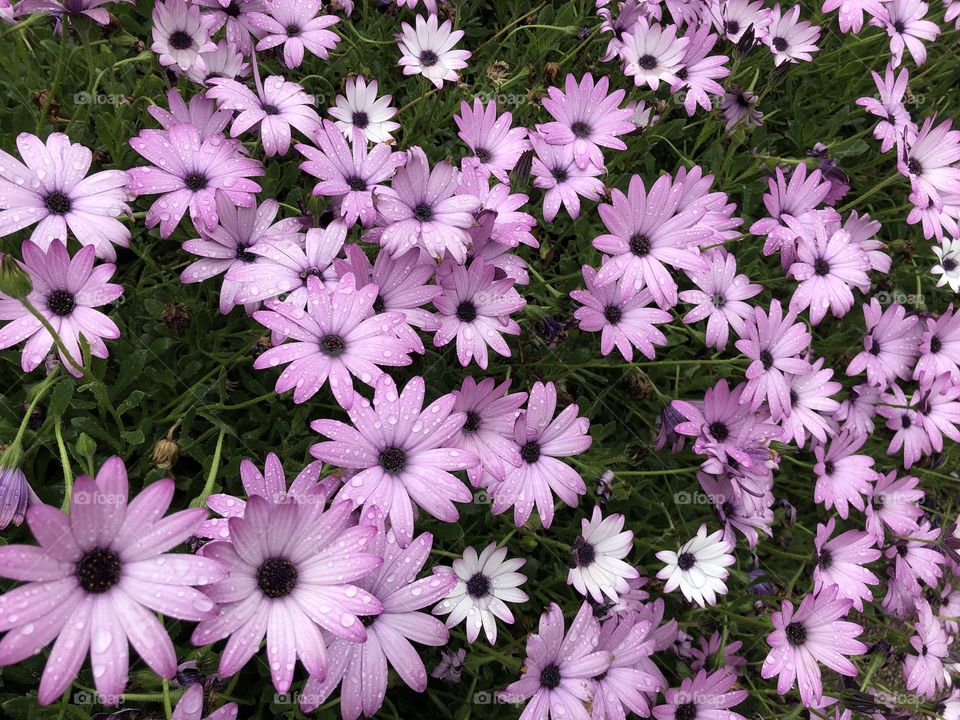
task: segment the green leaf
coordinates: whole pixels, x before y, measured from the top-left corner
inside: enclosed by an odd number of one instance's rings
[[[51,394],[48,406],[48,414],[53,417],[62,417],[68,408],[75,392],[76,384],[73,378],[66,378],[58,383],[53,390]]]

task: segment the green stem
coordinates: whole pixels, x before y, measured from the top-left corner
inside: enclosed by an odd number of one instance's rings
[[[54,78],[51,86],[48,91],[42,107],[36,128],[36,136],[40,135],[44,126],[50,106],[54,96],[58,92],[64,69],[67,41],[67,25],[65,19],[61,16],[61,34],[59,50]]]
[[[839,208],[838,212],[842,214],[857,206],[866,199],[893,183],[901,179],[903,177],[898,173],[887,178],[874,186],[869,190],[854,200]]]
[[[54,430],[63,471],[65,487],[64,494],[64,498],[61,505],[61,509],[64,513],[68,513],[72,495],[73,477],[70,465],[70,461],[64,441],[62,433],[62,421],[60,417],[55,418]]]
[[[55,383],[60,379],[58,376],[58,368],[56,368],[37,386],[34,396],[31,400],[22,419],[16,435],[10,446],[4,454],[11,451],[19,456],[19,448],[29,423],[30,418],[37,404]]]
[[[162,697],[166,720],[171,720],[172,716],[172,708],[170,692],[169,682],[165,677],[162,682],[162,690],[163,688]]]
[[[226,432],[226,428],[221,428],[218,437],[216,446],[209,473],[202,491],[190,504],[190,507],[203,507],[207,499],[212,492],[214,483],[217,476],[221,459],[223,442]]]

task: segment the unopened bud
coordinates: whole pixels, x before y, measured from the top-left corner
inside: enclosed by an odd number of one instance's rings
[[[12,299],[21,300],[27,297],[33,291],[33,285],[29,275],[12,256],[3,253],[0,257],[0,292]]]
[[[175,441],[165,438],[161,438],[153,447],[151,459],[153,463],[158,469],[165,470],[169,470],[176,462],[179,456],[179,446]]]

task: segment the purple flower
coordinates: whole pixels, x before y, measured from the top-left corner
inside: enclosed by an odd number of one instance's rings
[[[886,429],[893,431],[893,436],[887,450],[888,455],[892,455],[903,449],[903,467],[909,469],[922,457],[932,454],[931,436],[924,427],[923,417],[919,411],[920,396],[916,392],[908,401],[902,389],[897,385],[892,385],[889,392],[883,394],[881,403],[877,409],[877,414],[886,418]]]
[[[266,635],[266,651],[274,687],[283,694],[290,688],[298,658],[310,674],[324,675],[329,667],[323,632],[361,644],[368,636],[360,618],[382,611],[380,600],[355,583],[382,565],[382,557],[367,548],[377,529],[370,526],[356,526],[348,503],[336,503],[323,513],[321,504],[292,502],[275,504],[255,495],[248,498],[243,515],[228,519],[230,540],[207,543],[200,551],[204,558],[212,558],[230,570],[230,576],[205,588],[206,594],[221,607],[219,616],[200,622],[190,638],[197,647],[228,639],[218,664],[221,677],[235,674],[258,653]]]
[[[745,323],[754,312],[752,307],[744,301],[754,297],[762,291],[762,285],[751,283],[745,274],[736,275],[737,266],[735,255],[714,251],[708,256],[709,268],[703,272],[690,274],[690,278],[700,289],[679,292],[679,297],[682,301],[697,305],[684,316],[683,321],[689,324],[707,319],[706,344],[719,350],[724,350],[728,342],[730,326],[739,337],[745,333]]]
[[[189,538],[207,515],[204,509],[188,509],[163,517],[174,495],[174,482],[168,478],[151,484],[128,503],[127,472],[120,457],[112,457],[100,468],[95,480],[81,475],[73,486],[69,516],[51,506],[39,504],[27,510],[27,521],[40,546],[8,545],[0,547],[0,574],[27,583],[0,596],[0,630],[7,631],[0,644],[0,666],[15,664],[35,655],[55,638],[39,686],[39,702],[45,705],[57,700],[72,683],[89,651],[96,692],[115,705],[128,680],[128,641],[146,663],[160,677],[173,678],[178,667],[174,647],[165,629],[154,613],[189,621],[203,620],[216,614],[215,604],[195,587],[224,580],[228,571],[213,559],[167,552]]]
[[[946,372],[954,382],[960,382],[960,310],[955,311],[952,303],[938,318],[926,317],[926,327],[922,333],[919,348],[920,357],[913,371],[913,378],[927,384]]]
[[[307,278],[307,295],[306,310],[278,301],[267,301],[268,310],[253,313],[257,322],[293,340],[267,350],[257,358],[253,367],[260,369],[288,364],[279,377],[275,389],[278,394],[294,388],[294,403],[303,403],[314,395],[328,380],[332,393],[341,407],[349,410],[355,399],[352,377],[356,377],[369,385],[374,385],[383,374],[380,366],[405,366],[411,363],[408,346],[395,335],[393,328],[405,319],[400,313],[374,314],[373,307],[378,291],[377,286],[372,284],[356,289],[353,276],[348,274],[341,278],[334,289],[325,289],[319,279],[312,275]]]
[[[406,164],[397,170],[390,188],[379,189],[374,196],[375,209],[384,217],[384,226],[379,242],[395,257],[416,246],[420,246],[434,258],[441,259],[447,251],[459,265],[465,263],[467,248],[470,244],[470,237],[466,229],[474,224],[473,212],[479,208],[479,200],[473,196],[455,195],[458,171],[447,162],[437,163],[431,171],[426,156],[420,147],[413,147],[407,153]]]
[[[340,38],[335,32],[325,29],[337,23],[339,19],[335,15],[316,14],[321,10],[322,0],[264,0],[263,6],[265,11],[251,13],[250,23],[258,32],[260,39],[256,45],[256,51],[268,50],[282,45],[284,65],[288,68],[298,68],[303,61],[305,50],[323,59],[328,59],[330,50],[336,47]]]
[[[153,6],[152,51],[158,55],[160,64],[166,67],[175,66],[185,73],[193,66],[201,52],[208,52],[216,50],[216,45],[210,39],[213,19],[201,14],[199,7],[184,0],[161,0]]]
[[[909,78],[909,71],[904,67],[895,75],[895,69],[892,63],[887,65],[883,79],[878,73],[870,71],[878,91],[876,96],[868,96],[857,99],[856,104],[862,106],[868,113],[881,118],[874,130],[873,137],[881,142],[881,152],[887,152],[903,137],[906,128],[913,125],[908,111],[903,103]]]
[[[346,410],[354,426],[335,420],[321,419],[311,423],[311,429],[331,439],[311,446],[310,452],[317,459],[356,472],[337,494],[337,499],[350,500],[355,507],[374,508],[388,518],[401,545],[406,546],[413,539],[414,503],[431,515],[445,522],[454,522],[460,517],[453,501],[470,502],[472,495],[466,486],[449,472],[478,465],[479,458],[470,451],[458,449],[449,442],[466,421],[466,414],[452,411],[457,398],[450,394],[442,396],[424,409],[425,383],[420,375],[411,379],[400,393],[390,375],[383,374],[377,382],[372,403],[358,394]]]
[[[230,45],[235,46],[243,56],[250,56],[254,48],[252,38],[260,31],[252,25],[253,13],[263,12],[264,6],[263,0],[194,0],[196,4],[203,8],[203,14],[210,19],[210,33],[215,33],[225,25],[226,42]]]
[[[892,304],[884,310],[876,298],[871,298],[870,304],[863,307],[867,333],[864,338],[864,350],[853,358],[845,371],[848,376],[858,375],[866,370],[868,384],[883,389],[897,379],[909,379],[919,352],[920,329],[917,316],[907,314],[903,306],[897,303]]]
[[[656,90],[661,82],[672,84],[678,80],[676,73],[682,66],[683,57],[690,40],[686,37],[677,38],[677,26],[673,24],[662,26],[656,22],[649,22],[648,18],[640,17],[630,30],[623,33],[621,46],[619,50],[624,75],[632,77],[636,86],[648,85],[651,90]]]
[[[212,137],[222,137],[221,133],[232,118],[232,112],[225,110],[218,110],[215,102],[200,93],[190,98],[189,105],[185,102],[177,89],[173,88],[167,92],[169,111],[157,105],[150,105],[147,110],[161,126],[165,130],[169,130],[176,125],[184,124],[195,126],[202,142]]]
[[[573,145],[549,145],[540,135],[531,135],[529,139],[536,154],[533,159],[531,171],[534,177],[534,186],[546,190],[543,200],[543,217],[548,222],[553,222],[562,203],[573,220],[580,216],[580,197],[590,200],[597,200],[604,192],[603,183],[597,177],[602,171],[591,163],[584,169],[579,168],[575,162]]]
[[[79,144],[71,144],[69,138],[61,133],[50,133],[45,144],[29,133],[20,133],[17,138],[18,149],[26,165],[0,149],[0,238],[39,222],[30,239],[45,251],[54,241],[66,245],[68,228],[83,245],[94,245],[98,257],[110,261],[117,259],[114,245],[127,248],[131,231],[115,218],[129,211],[124,188],[129,178],[126,172],[119,170],[102,171],[86,177],[92,161],[92,151]]]
[[[648,695],[656,693],[663,689],[662,676],[651,673],[645,663],[652,663],[650,657],[656,649],[656,640],[653,633],[654,623],[634,612],[612,616],[601,625],[597,649],[611,654],[610,665],[604,673],[596,678],[596,688],[592,700],[592,720],[622,720],[629,711],[643,717],[650,717]]]
[[[873,492],[871,484],[879,478],[873,467],[875,460],[868,455],[856,454],[867,440],[866,434],[844,431],[831,440],[828,446],[818,445],[813,449],[817,460],[813,473],[817,476],[814,492],[814,502],[823,503],[827,511],[835,506],[840,517],[846,519],[849,513],[849,506],[864,511],[864,496],[869,496]]]
[[[905,538],[899,538],[884,552],[887,558],[904,564],[907,570],[912,577],[923,582],[925,586],[936,588],[943,573],[943,566],[948,561],[937,547],[937,541],[941,534],[941,528],[932,526],[925,520]]]
[[[496,102],[490,99],[485,108],[480,98],[475,97],[472,108],[467,102],[461,102],[459,115],[453,116],[459,130],[458,135],[470,149],[480,166],[503,183],[508,183],[508,174],[514,167],[522,154],[530,149],[530,143],[527,138],[528,130],[524,127],[511,128],[513,116],[507,111],[498,117]]]
[[[934,127],[934,117],[928,117],[919,129],[909,126],[903,131],[902,149],[898,154],[898,171],[910,179],[913,190],[917,197],[915,204],[924,205],[929,201],[938,210],[944,205],[941,193],[954,194],[960,193],[960,166],[956,165],[960,157],[960,130],[952,130],[952,121],[946,120]]]
[[[237,46],[225,40],[221,40],[214,51],[201,52],[193,66],[187,72],[188,78],[201,85],[208,85],[212,79],[223,78],[232,80],[239,76],[245,76],[249,74],[250,68],[249,64],[245,62],[244,57]]]
[[[514,506],[514,522],[519,527],[528,521],[535,504],[543,526],[548,529],[552,523],[554,512],[554,493],[570,507],[576,507],[580,495],[587,491],[581,475],[559,458],[578,455],[591,445],[592,439],[588,433],[590,420],[578,416],[579,406],[571,403],[554,419],[558,399],[556,387],[551,381],[545,384],[537,381],[531,389],[526,409],[517,420],[514,429],[514,440],[520,449],[521,465],[509,469],[506,478],[492,488],[493,501],[492,514],[499,514]]]
[[[374,143],[389,143],[392,139],[392,132],[400,128],[400,124],[391,120],[397,113],[397,109],[391,106],[392,96],[388,94],[377,99],[378,84],[375,79],[368,81],[362,77],[347,77],[343,95],[338,94],[335,99],[335,106],[328,109],[329,114],[335,118],[335,124],[348,140],[354,140],[354,130],[359,130],[367,141]]]
[[[778,2],[771,10],[769,26],[761,39],[767,44],[773,54],[775,67],[785,62],[794,63],[801,61],[812,61],[812,53],[820,50],[816,43],[820,36],[820,26],[799,19],[800,13],[800,5],[796,5],[783,14]]]
[[[825,0],[820,11],[824,13],[839,10],[838,16],[839,26],[843,33],[859,33],[863,27],[865,11],[870,17],[876,17],[882,13],[883,0]]]
[[[927,55],[923,40],[932,41],[940,34],[940,28],[936,23],[923,19],[929,9],[929,4],[920,0],[891,0],[880,4],[875,15],[870,21],[871,25],[884,28],[890,38],[890,49],[893,67],[898,67],[902,62],[904,50],[908,50],[911,56],[918,66],[925,63]]]
[[[956,384],[948,373],[944,373],[927,387],[922,386],[911,399],[911,405],[916,404],[922,427],[928,438],[934,452],[942,452],[944,448],[943,435],[955,442],[960,442],[960,430],[956,429],[960,421],[960,385]]]
[[[135,196],[162,194],[149,209],[146,219],[147,227],[160,226],[161,237],[167,238],[179,223],[185,211],[189,208],[191,219],[198,230],[215,228],[219,221],[215,200],[215,189],[222,189],[237,206],[249,207],[255,203],[254,194],[261,191],[260,185],[248,178],[263,175],[263,169],[260,162],[243,156],[239,141],[216,136],[203,139],[195,126],[186,124],[173,126],[167,131],[144,129],[135,137],[130,139],[130,146],[154,165],[132,168],[129,172],[130,180],[126,188]]]
[[[434,336],[434,345],[441,348],[456,339],[457,357],[464,368],[475,358],[479,367],[486,370],[488,363],[488,346],[500,355],[511,357],[511,351],[501,334],[520,335],[520,326],[509,315],[523,309],[527,303],[514,288],[514,282],[511,278],[495,279],[496,268],[477,257],[467,266],[455,265],[450,272],[438,275],[438,283],[444,291],[432,300],[438,311],[439,326]]]
[[[467,67],[467,60],[471,55],[470,51],[453,49],[454,45],[465,35],[462,30],[452,31],[452,21],[446,20],[440,25],[436,14],[431,14],[425,19],[421,14],[415,17],[415,28],[405,22],[401,24],[401,33],[396,37],[402,56],[398,63],[403,69],[403,75],[421,74],[438,89],[447,81],[457,83],[460,77],[456,71]]]
[[[133,0],[23,0],[16,5],[16,9],[19,14],[29,14],[43,12],[47,12],[60,16],[66,15],[72,19],[76,19],[83,15],[101,25],[109,25],[110,17],[108,11],[100,6],[116,1],[133,4]]]
[[[347,224],[351,227],[359,220],[365,228],[373,225],[377,215],[374,203],[374,192],[382,193],[386,188],[381,184],[394,176],[396,169],[406,163],[407,155],[402,152],[393,152],[389,145],[379,143],[368,151],[364,140],[355,138],[351,150],[342,134],[332,122],[324,120],[320,129],[312,137],[320,149],[304,144],[297,144],[296,149],[308,159],[299,165],[301,169],[320,180],[313,188],[313,195],[333,198],[334,207]]]
[[[866,519],[865,524],[867,531],[873,534],[877,544],[883,546],[886,527],[894,536],[908,536],[919,530],[918,519],[923,516],[923,511],[919,506],[925,495],[924,491],[918,488],[919,481],[917,477],[908,475],[898,479],[896,470],[883,475],[878,475],[865,510]]]
[[[719,106],[725,121],[725,129],[729,131],[742,119],[745,127],[762,125],[763,113],[755,109],[756,104],[759,98],[755,93],[745,90],[735,84],[731,84],[724,95]]]
[[[691,647],[691,669],[697,671],[714,667],[724,668],[739,675],[747,663],[746,659],[736,654],[742,648],[742,642],[736,641],[727,643],[724,636],[724,644],[721,650],[721,637],[720,632],[714,631],[709,639],[703,636],[698,639],[698,647]]]
[[[782,442],[793,442],[799,447],[803,448],[808,433],[819,442],[825,443],[828,436],[836,435],[837,425],[832,416],[839,408],[839,402],[831,397],[842,390],[841,383],[830,380],[834,373],[833,368],[824,368],[824,358],[820,358],[811,364],[811,371],[800,375],[785,375],[789,388],[790,414],[779,419],[783,431]]]
[[[58,351],[65,368],[78,378],[81,374],[74,366],[84,363],[79,341],[81,334],[89,345],[91,355],[106,359],[109,352],[103,340],[120,338],[119,328],[109,317],[94,309],[112,302],[124,293],[122,286],[107,282],[115,271],[115,265],[107,263],[94,267],[94,248],[86,245],[71,258],[65,246],[55,241],[45,252],[30,240],[23,242],[21,267],[29,274],[34,289],[26,298],[50,323],[61,339],[70,357]],[[0,348],[7,348],[26,340],[21,357],[21,366],[25,373],[39,367],[53,347],[54,338],[19,300],[11,299],[0,293],[0,320],[11,320],[0,331]]]
[[[616,347],[627,362],[632,362],[634,346],[646,357],[652,361],[655,357],[655,345],[667,345],[667,337],[654,325],[669,322],[673,319],[667,311],[649,307],[654,298],[646,287],[639,292],[624,286],[621,278],[602,287],[597,287],[597,270],[585,264],[582,269],[586,290],[574,290],[570,294],[573,299],[584,305],[573,312],[581,330],[589,332],[601,331],[601,354],[606,356]]]
[[[814,592],[819,594],[826,586],[837,585],[838,598],[851,600],[856,611],[863,611],[863,600],[872,601],[873,597],[868,586],[879,584],[879,578],[863,566],[880,558],[881,551],[875,547],[875,537],[865,532],[853,528],[831,539],[835,530],[836,520],[831,517],[826,525],[818,524],[814,543],[816,565],[813,572]]]
[[[508,183],[490,184],[488,172],[475,159],[465,158],[461,162],[461,173],[457,194],[474,197],[480,201],[480,208],[475,212],[476,224],[468,230],[472,239],[471,256],[476,257],[484,255],[485,241],[489,239],[507,248],[515,248],[522,244],[538,249],[539,243],[530,231],[537,225],[536,220],[531,214],[521,211],[529,199],[526,194],[512,193]]]
[[[302,711],[311,712],[328,698],[337,686],[341,685],[340,699],[341,715],[345,720],[355,720],[362,714],[372,718],[381,707],[386,694],[389,666],[393,668],[408,687],[422,693],[427,687],[427,673],[420,655],[411,642],[436,647],[447,643],[448,632],[443,623],[420,610],[442,598],[457,580],[452,574],[436,573],[418,580],[417,576],[429,556],[433,538],[430,533],[421,534],[405,547],[390,533],[380,532],[371,544],[371,549],[383,554],[383,566],[361,582],[360,586],[380,603],[382,610],[368,613],[360,619],[366,627],[366,640],[360,645],[348,638],[334,638],[328,647],[329,665],[325,673],[312,673],[305,686],[300,706]]]
[[[709,24],[697,28],[692,25],[687,28],[685,36],[690,41],[684,52],[681,68],[676,71],[677,80],[672,83],[671,92],[685,91],[685,95],[683,105],[689,116],[694,114],[698,105],[708,112],[712,109],[712,101],[709,95],[723,96],[725,90],[716,80],[730,75],[730,70],[724,66],[728,59],[726,55],[709,55],[720,36],[710,32]]]
[[[621,88],[608,94],[609,78],[605,76],[595,83],[591,74],[587,72],[578,84],[573,74],[566,75],[565,93],[555,87],[548,87],[548,97],[540,101],[555,121],[537,126],[537,131],[549,145],[572,145],[575,163],[581,171],[591,164],[600,169],[605,168],[601,146],[624,151],[626,146],[618,136],[634,131],[635,125],[630,121],[633,111],[629,108],[619,108],[626,93]]]
[[[204,703],[204,689],[202,685],[196,684],[189,687],[177,703],[172,713],[171,720],[201,720],[203,715]],[[205,717],[203,720],[236,720],[239,706],[233,701],[225,704]]]
[[[948,658],[950,653],[948,636],[939,620],[933,616],[930,606],[925,600],[918,600],[918,620],[915,625],[916,634],[910,638],[910,643],[917,655],[908,654],[904,659],[903,670],[907,690],[916,692],[929,699],[935,698],[940,690],[948,686],[949,682],[945,677],[943,660]]]
[[[548,716],[554,720],[589,720],[590,716],[586,706],[593,697],[596,687],[595,678],[608,669],[612,655],[607,649],[597,649],[600,637],[600,628],[589,603],[584,601],[565,636],[562,610],[553,602],[540,618],[539,632],[530,636],[527,641],[523,676],[500,693],[501,699],[508,702],[529,701],[521,716],[526,720],[547,720]]]
[[[216,78],[210,81],[212,88],[207,91],[207,96],[217,101],[220,108],[239,112],[231,127],[231,136],[236,137],[254,126],[258,126],[265,153],[268,157],[286,154],[291,146],[291,125],[307,137],[312,137],[320,129],[320,119],[313,107],[313,98],[303,91],[302,87],[279,76],[269,76],[261,85],[255,72],[257,94],[253,93],[248,87],[232,79]]]
[[[746,720],[745,716],[728,709],[743,702],[750,694],[745,690],[732,690],[738,679],[737,674],[725,668],[709,674],[704,668],[700,670],[695,677],[683,679],[679,688],[669,688],[664,691],[666,703],[653,708],[653,715],[656,720],[685,720],[689,718],[702,718],[706,720]]]
[[[0,462],[0,531],[6,528],[12,523],[17,526],[21,525],[25,517],[28,505],[36,497],[30,487],[26,476],[20,468],[15,466],[9,467]],[[0,456],[0,460],[4,460],[4,456]]]

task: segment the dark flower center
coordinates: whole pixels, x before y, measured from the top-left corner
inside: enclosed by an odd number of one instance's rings
[[[930,340],[930,352],[935,354],[939,352],[942,348],[942,342],[937,336],[933,335]]]
[[[433,216],[433,212],[431,207],[424,203],[419,203],[414,209],[414,216],[417,221],[422,222],[429,222]]]
[[[759,359],[761,363],[764,370],[769,370],[773,366],[774,362],[774,358],[769,350],[762,350],[759,355]]]
[[[50,311],[59,316],[64,317],[70,315],[76,305],[75,298],[73,294],[65,290],[56,290],[47,297],[47,304]]]
[[[639,58],[638,63],[641,68],[648,71],[654,69],[657,65],[657,61],[655,57],[649,54],[645,54]]]
[[[466,586],[468,594],[472,597],[478,599],[485,597],[490,593],[491,583],[489,578],[478,571],[467,581]]]
[[[366,629],[373,625],[376,620],[378,616],[376,615],[359,615],[357,616],[361,623]]]
[[[623,314],[621,308],[615,305],[608,305],[604,310],[604,318],[610,323],[615,325],[620,322]]]
[[[822,569],[828,569],[832,562],[832,556],[829,550],[823,547],[817,555],[816,560],[818,566]]]
[[[256,261],[257,257],[256,255],[248,251],[245,246],[238,246],[236,250],[236,258],[242,262],[247,263],[251,263]]]
[[[696,564],[696,558],[691,552],[683,552],[678,556],[677,565],[681,571],[688,571]]]
[[[492,153],[485,148],[480,147],[475,150],[474,154],[481,163],[485,163],[489,162],[492,158]]]
[[[562,183],[566,181],[568,177],[567,172],[565,168],[557,167],[552,170],[552,174],[554,178],[558,183]]]
[[[119,556],[111,550],[102,548],[97,548],[86,553],[77,565],[76,573],[80,586],[86,593],[99,594],[106,592],[119,582],[121,574],[121,564]]]
[[[911,174],[918,175],[922,173],[922,167],[920,163],[914,158],[910,158],[907,163],[908,170]]]
[[[463,322],[470,322],[477,318],[477,309],[473,302],[464,300],[458,304],[456,311],[456,317]]]
[[[683,67],[676,71],[675,76],[683,81],[687,78],[688,74],[687,68]]]
[[[405,468],[407,461],[407,456],[405,451],[395,446],[384,449],[379,456],[379,464],[385,471],[391,474],[398,474]]]
[[[712,300],[713,305],[718,309],[722,309],[725,305],[726,301],[725,297],[721,294],[718,293],[713,295]]]
[[[535,441],[530,441],[523,445],[520,451],[521,458],[528,464],[533,464],[539,460],[541,453],[541,448],[539,443]]]
[[[727,500],[722,503],[720,507],[720,510],[724,517],[733,517],[735,514],[735,508],[732,502]]]
[[[310,276],[315,277],[322,278],[322,273],[318,268],[313,267],[302,270],[299,274],[299,278],[305,283]]]
[[[908,550],[907,546],[903,543],[896,544],[896,550],[900,557],[906,557]]]
[[[806,642],[807,636],[807,632],[804,625],[799,622],[793,622],[788,624],[785,630],[786,637],[789,643],[796,647],[801,646]]]
[[[382,296],[378,294],[374,301],[373,306],[374,313],[379,314],[385,311],[385,305],[384,300]]]
[[[583,536],[578,536],[575,540],[571,547],[571,559],[570,561],[571,567],[586,567],[591,565],[596,559],[596,551],[593,545],[586,540]]]
[[[329,356],[337,356],[343,353],[346,347],[344,339],[340,335],[334,334],[327,334],[321,339],[320,346],[323,353]]]
[[[346,182],[351,191],[360,192],[367,190],[367,184],[365,180],[357,176],[351,176],[346,179]]]
[[[789,392],[790,405],[793,407],[798,403],[799,398],[797,392],[791,388]]]
[[[589,136],[591,132],[590,126],[585,122],[581,121],[577,121],[572,124],[571,129],[573,133],[576,137],[583,138]]]
[[[788,48],[788,44],[785,38],[779,36],[772,39],[772,43],[775,49],[779,52],[783,52]]]
[[[230,17],[235,18],[239,17],[241,13],[241,10],[237,2],[231,2],[228,6],[221,9],[225,14]]]
[[[709,432],[717,441],[722,442],[726,440],[729,436],[729,427],[723,422],[718,420],[713,422],[709,426]]]
[[[71,211],[72,204],[68,195],[60,191],[54,191],[45,197],[45,205],[50,212],[57,215],[64,215]]]
[[[288,37],[292,37],[298,35],[302,29],[298,25],[294,24],[290,24],[286,26],[285,31]]]
[[[814,271],[816,275],[820,276],[824,276],[828,274],[830,270],[829,263],[825,259],[821,258],[817,258],[814,263]]]
[[[835,468],[834,462],[831,460],[826,460],[824,463],[824,471],[825,475],[830,476],[834,474]]]
[[[430,67],[436,65],[439,59],[437,53],[432,50],[424,50],[420,56],[420,62],[423,67]]]
[[[269,116],[277,115],[279,112],[277,106],[270,104],[262,104],[261,108],[264,113]]]
[[[281,598],[291,594],[297,582],[298,576],[297,570],[289,560],[279,557],[267,559],[260,567],[257,574],[258,585],[263,594],[270,598]]]
[[[208,184],[208,180],[206,176],[198,172],[194,172],[187,175],[184,179],[186,187],[194,193],[206,188]]]
[[[549,689],[553,689],[559,686],[561,681],[561,677],[559,667],[555,663],[551,663],[542,669],[540,677],[540,683],[543,688]]]
[[[909,415],[905,413],[901,418],[901,424],[903,429],[908,429],[912,426],[912,421]]]
[[[691,702],[684,702],[684,703],[677,705],[674,712],[675,716],[675,720],[696,720],[697,716],[697,707],[695,703]]]
[[[881,351],[881,346],[878,340],[874,338],[871,343],[870,352],[874,356],[878,355]]]
[[[369,124],[369,118],[367,113],[362,111],[357,111],[353,113],[352,120],[352,124],[359,129],[365,129]]]
[[[893,23],[894,30],[899,34],[903,34],[905,30],[905,24],[902,20],[898,20]]]
[[[734,20],[728,20],[725,25],[726,33],[733,35],[738,33],[740,28],[738,21]]]
[[[473,410],[466,411],[466,420],[463,429],[466,432],[476,432],[479,428],[481,424],[481,416],[477,411]]]
[[[957,268],[958,264],[956,261],[951,258],[945,258],[942,262],[942,266],[945,271],[951,272]]]
[[[639,234],[635,234],[629,238],[629,247],[632,253],[639,257],[643,257],[649,254],[652,247],[650,239],[643,235]]]
[[[191,36],[186,32],[182,30],[178,30],[171,34],[169,38],[169,43],[172,48],[176,50],[184,50],[190,48],[193,43]]]

